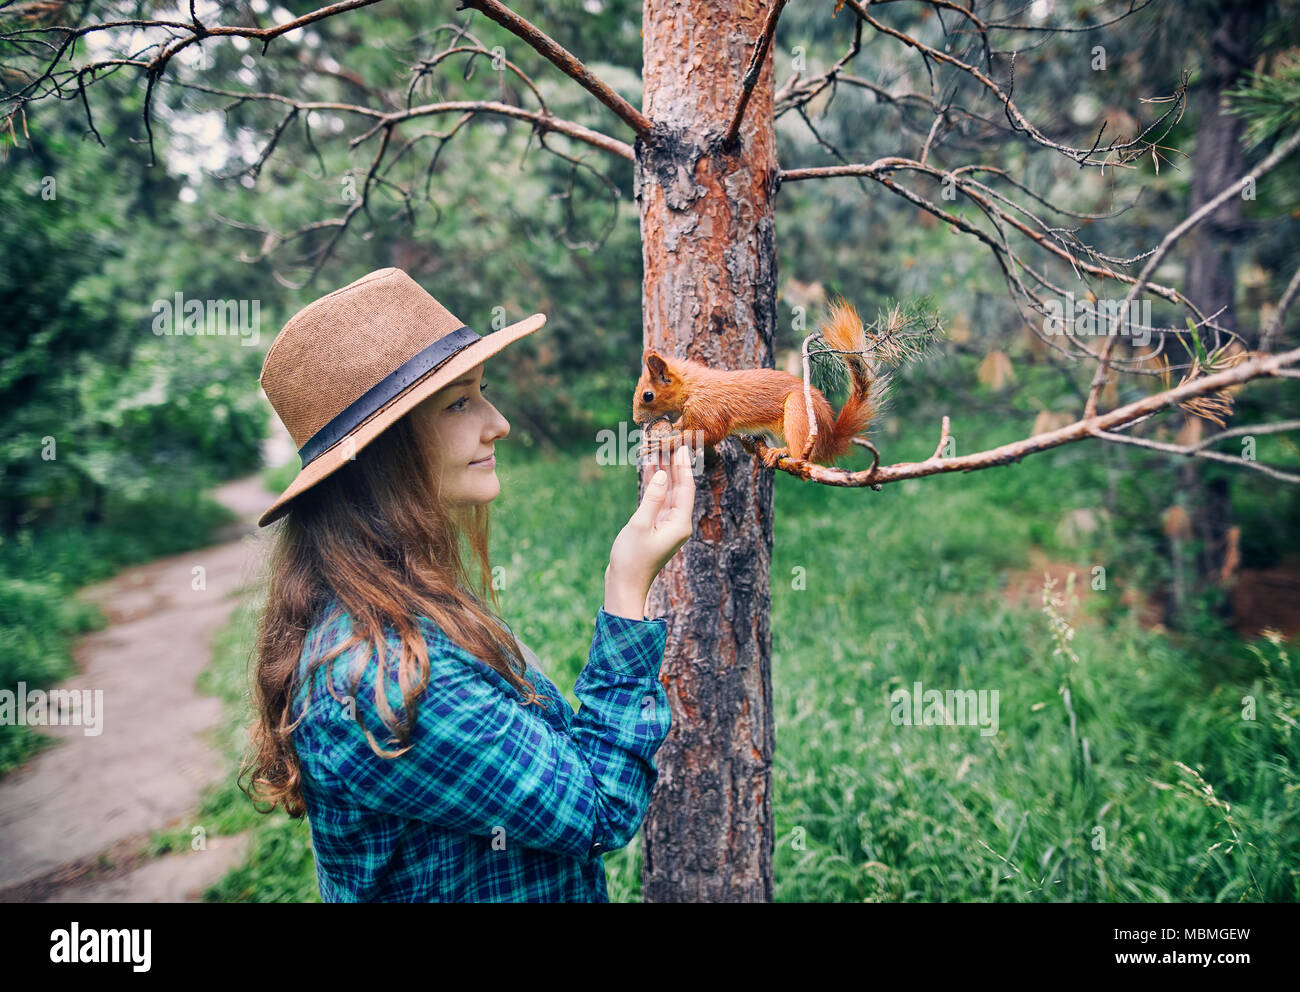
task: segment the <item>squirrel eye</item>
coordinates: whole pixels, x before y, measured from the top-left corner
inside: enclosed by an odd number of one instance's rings
[[[654,393],[651,391],[645,391],[642,396],[642,401],[648,403],[653,401],[654,397]]]

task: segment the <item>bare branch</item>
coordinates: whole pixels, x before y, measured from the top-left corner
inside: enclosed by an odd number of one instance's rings
[[[1170,109],[1130,141],[1119,143],[1113,141],[1102,151],[1116,154],[1117,158],[1099,162],[1090,161],[1096,148],[1076,148],[1058,143],[1047,137],[1028,120],[1016,106],[1012,98],[1014,90],[1014,58],[1013,54],[1011,88],[1005,92],[980,69],[880,22],[870,15],[860,0],[842,0],[851,10],[880,33],[895,39],[920,53],[929,73],[931,60],[952,66],[968,74],[988,90],[1000,101],[1013,130],[1026,135],[1036,143],[1055,150],[1077,162],[1080,166],[1109,167],[1122,166],[1145,153],[1152,144],[1144,138],[1173,114],[1179,115],[1166,128],[1165,134],[1179,121],[1185,102],[1187,79],[1183,80],[1173,96]]]
[[[722,146],[725,150],[732,148],[737,140],[742,119],[771,43],[778,20],[787,0],[776,0],[774,7],[769,13],[762,32],[755,44],[749,64],[742,78],[742,90],[739,102],[731,122],[724,136]]]
[[[353,141],[358,143],[381,128],[407,120],[438,113],[459,112],[487,113],[532,122],[539,133],[556,132],[631,161],[635,155],[632,146],[580,124],[551,116],[548,112],[532,112],[516,106],[492,101],[449,101],[441,103],[425,105],[386,114],[368,133]]]
[[[1267,174],[1300,146],[1300,131],[1296,131],[1244,177],[1239,178],[1228,184],[1221,192],[1201,206],[1165,236],[1131,287],[1121,306],[1119,317],[1121,324],[1127,317],[1131,303],[1170,247],[1184,234],[1211,214],[1231,197],[1241,194],[1243,179]],[[1095,415],[1100,392],[1105,383],[1110,355],[1118,338],[1110,337],[1102,350],[1100,363],[1092,383],[1084,412],[1085,419]]]
[[[807,459],[815,444],[818,434],[818,422],[812,398],[812,387],[809,346],[813,340],[822,338],[820,331],[805,337],[801,349],[801,357],[803,376],[803,387],[805,406],[805,414],[808,426],[808,435],[803,450],[796,454],[801,459]]]
[[[925,165],[932,144],[937,133],[939,126],[944,122],[945,114],[939,113],[935,117],[932,125],[924,143],[919,161],[921,165]]]
[[[948,415],[943,415],[941,423],[941,429],[939,441],[934,453],[931,457],[935,459],[942,457],[943,452],[950,436],[950,419]]]
[[[650,120],[604,82],[594,75],[574,56],[543,32],[496,0],[461,0],[456,9],[473,8],[500,24],[526,42],[565,73],[579,83],[616,114],[640,136],[648,135],[652,126]]]
[[[890,176],[893,171],[903,169],[923,172],[941,181],[949,177],[969,196],[988,207],[1017,229],[1043,247],[1075,266],[1096,276],[1123,282],[1135,282],[1134,278],[1116,271],[1108,266],[1099,266],[1084,262],[1048,238],[992,205],[987,199],[973,192],[971,185],[963,183],[960,174],[925,165],[912,159],[890,156],[869,163],[781,170],[779,177],[782,182],[841,176],[862,176],[873,179],[946,222],[985,241],[997,250],[997,246],[988,235],[957,215],[952,214],[911,191],[899,186]],[[1149,284],[1151,291],[1172,302],[1185,303],[1185,298],[1174,289],[1156,284]]]
[[[1300,268],[1295,271],[1279,302],[1275,313],[1261,336],[1260,350],[1266,352],[1271,351],[1272,341],[1279,333],[1286,313],[1300,288]]]
[[[406,107],[410,107],[415,91],[422,79],[431,74],[432,70],[443,61],[452,55],[464,52],[470,52],[495,58],[494,53],[481,44],[473,45],[456,45],[443,51],[428,59],[421,59],[413,69],[412,78],[407,88]],[[516,74],[532,92],[542,110],[548,112],[545,100],[537,86],[529,76],[511,60],[502,58],[502,64]],[[467,78],[469,70],[467,66]]]
[[[77,28],[58,25],[0,31],[0,39],[13,43],[25,43],[35,40],[53,52],[41,73],[18,89],[0,94],[0,101],[8,105],[4,115],[7,122],[28,102],[50,93],[60,94],[63,86],[75,81],[85,103],[83,78],[88,74],[93,81],[98,72],[106,68],[132,65],[145,70],[147,83],[142,113],[150,147],[151,166],[154,162],[151,119],[151,103],[154,87],[176,54],[208,37],[243,37],[261,41],[264,55],[272,40],[284,34],[340,13],[375,4],[380,0],[343,0],[269,28],[222,25],[207,27],[194,18],[189,22],[154,19],[108,21]],[[165,44],[156,41],[130,59],[113,58],[92,62],[78,68],[59,71],[60,64],[79,39],[96,32],[119,28],[161,28],[167,30],[172,39]],[[58,46],[45,41],[40,35],[63,36]],[[161,47],[161,51],[151,59],[145,59],[144,52]],[[44,94],[37,91],[47,81],[51,86]],[[91,121],[90,130],[99,138]]]
[[[1177,445],[1099,430],[1094,432],[1095,436],[1107,440],[1175,454],[1189,455],[1241,466],[1259,471],[1281,481],[1300,483],[1300,475],[1285,472],[1244,457],[1227,455],[1220,452],[1204,450],[1211,444],[1223,439],[1236,436],[1273,433],[1300,429],[1300,421],[1285,421],[1272,424],[1265,424],[1234,428],[1220,432],[1195,444]]]
[[[537,112],[493,101],[450,101],[388,112],[346,103],[301,101],[276,93],[230,91],[201,84],[173,82],[177,86],[210,94],[235,98],[235,102],[256,101],[282,104],[289,108],[256,161],[233,176],[248,172],[258,174],[275,144],[295,115],[307,121],[308,111],[323,110],[353,114],[373,122],[369,129],[351,139],[350,146],[356,148],[376,134],[382,135],[379,150],[367,169],[356,200],[351,202],[342,216],[312,222],[287,233],[245,225],[236,225],[263,234],[261,249],[255,254],[243,254],[243,262],[263,261],[287,245],[327,231],[330,235],[323,244],[299,258],[312,266],[305,283],[291,279],[278,273],[273,274],[281,285],[296,289],[313,281],[358,213],[368,212],[372,187],[381,186],[393,190],[403,200],[403,212],[412,214],[411,191],[384,178],[417,142],[433,137],[441,142],[425,169],[426,192],[442,148],[475,114],[485,113],[531,122],[545,149],[578,167],[592,168],[544,142],[547,131],[554,131],[630,160],[634,152],[629,145],[575,123],[550,116],[548,112]],[[405,140],[393,155],[385,155],[398,125],[422,117],[446,113],[461,115],[447,132],[426,131]],[[612,180],[597,172],[608,188],[613,186]],[[617,188],[613,193],[617,205]]]
[[[1140,3],[1130,0],[1129,9],[1108,20],[1081,27],[1072,27],[1060,25],[1009,24],[1000,22],[989,22],[986,26],[987,30],[999,30],[1049,33],[1088,33],[1114,24],[1140,11],[1151,4],[1154,0],[1144,0]],[[876,0],[876,2],[894,2],[894,0]]]

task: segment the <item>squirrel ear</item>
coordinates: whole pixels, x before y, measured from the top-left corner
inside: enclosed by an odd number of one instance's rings
[[[651,351],[646,354],[646,365],[652,375],[657,376],[667,381],[666,372],[666,364],[661,356],[659,356],[657,352]]]

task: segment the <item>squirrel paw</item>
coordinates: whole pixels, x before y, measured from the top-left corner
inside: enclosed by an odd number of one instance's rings
[[[791,457],[789,451],[788,446],[777,448],[768,448],[761,456],[761,460],[764,465],[769,468],[776,468],[782,459],[786,459]]]
[[[649,460],[658,462],[659,458],[671,458],[675,452],[676,448],[685,443],[681,432],[661,427],[657,430],[653,429],[653,425],[648,425],[643,435],[642,442],[638,450],[638,461]]]

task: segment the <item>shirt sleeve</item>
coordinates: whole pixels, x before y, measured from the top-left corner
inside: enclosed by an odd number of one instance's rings
[[[658,678],[666,641],[666,620],[637,620],[611,614],[599,608],[589,658],[573,689],[581,704],[566,732],[552,726],[498,673],[425,621],[430,657],[430,683],[419,698],[408,750],[391,760],[374,753],[362,727],[368,728],[385,751],[399,748],[379,716],[374,693],[375,660],[373,649],[355,700],[355,721],[335,705],[328,721],[332,769],[360,805],[466,832],[502,838],[505,843],[587,858],[626,846],[640,829],[658,773],[653,757],[670,729],[670,708]],[[396,675],[396,640],[385,650],[389,703],[399,718],[403,713]]]

